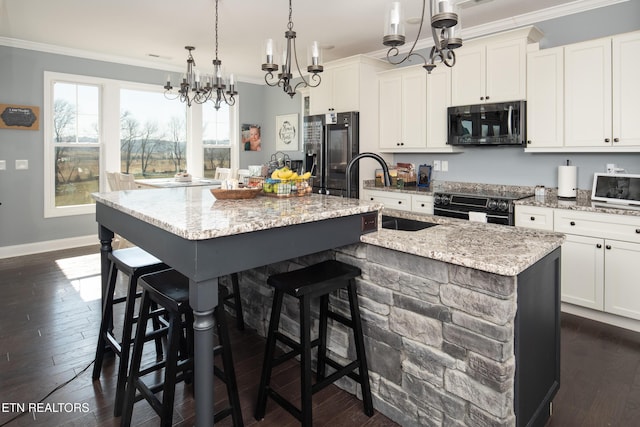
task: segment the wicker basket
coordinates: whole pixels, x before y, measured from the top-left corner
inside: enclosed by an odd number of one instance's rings
[[[209,189],[215,198],[219,200],[244,199],[250,199],[254,198],[261,193],[262,189],[260,188],[243,188],[239,189]]]

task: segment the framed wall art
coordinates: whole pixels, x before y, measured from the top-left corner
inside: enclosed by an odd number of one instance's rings
[[[298,149],[299,128],[298,121],[298,114],[280,115],[276,117],[276,151],[297,151]]]
[[[242,146],[244,147],[244,151],[261,151],[261,129],[260,125],[254,124],[244,124],[241,126],[241,130]]]

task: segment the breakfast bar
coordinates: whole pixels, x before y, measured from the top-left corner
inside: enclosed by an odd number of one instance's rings
[[[190,279],[189,298],[194,314],[195,346],[195,368],[199,380],[195,382],[196,408],[196,426],[213,426],[213,310],[218,303],[217,289],[219,277],[268,264],[359,242],[363,232],[377,230],[377,218],[381,205],[371,202],[317,195],[283,198],[261,196],[251,200],[216,200],[208,187],[182,187],[176,188],[125,191],[106,193],[94,193],[101,251],[103,290],[106,285],[108,266],[107,254],[112,250],[111,243],[115,233],[146,250]]]

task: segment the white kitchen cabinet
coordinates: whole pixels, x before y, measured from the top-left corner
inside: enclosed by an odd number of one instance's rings
[[[434,211],[434,197],[431,195],[421,195],[411,194],[411,211],[413,212],[433,215]]]
[[[379,113],[380,149],[397,152],[410,151],[426,147],[427,137],[427,73],[422,66],[415,66],[379,73]]]
[[[515,225],[525,227],[538,229],[542,230],[553,231],[553,219],[554,213],[552,208],[540,207],[536,206],[516,205],[515,208]]]
[[[327,66],[321,75],[322,81],[319,86],[310,89],[310,114],[323,114],[331,112],[359,111],[359,63],[348,63],[335,66]]]
[[[561,148],[564,144],[564,47],[545,49],[527,53],[527,148]]]
[[[562,301],[612,314],[640,320],[640,289],[638,285],[637,266],[640,261],[640,217],[556,209],[554,213],[554,231],[566,233],[567,239],[562,248]]]
[[[447,145],[447,109],[451,104],[451,68],[444,66],[438,66],[429,75],[422,66],[413,66],[382,72],[378,74],[380,152],[456,152],[458,148]]]
[[[634,32],[565,46],[565,147],[592,147],[613,148],[640,147],[640,122],[636,119],[640,113],[640,107],[637,101],[640,96],[640,84],[637,77],[640,72],[640,32]]]
[[[361,199],[382,203],[384,207],[406,211],[411,211],[411,195],[407,193],[388,191],[363,190]]]
[[[519,39],[466,45],[456,50],[456,64],[452,70],[452,102],[453,106],[493,102],[510,101],[526,99],[526,39]]]
[[[561,267],[561,301],[601,311],[604,309],[604,256],[603,239],[573,235],[566,235],[566,239],[562,246]]]
[[[640,261],[640,244],[611,240],[605,240],[604,244],[605,250],[605,263],[604,274],[605,290],[604,299],[606,312],[640,320],[640,280],[638,277],[638,264]]]
[[[459,148],[447,144],[448,136],[448,123],[447,110],[451,105],[451,90],[452,86],[451,77],[451,68],[443,65],[438,65],[431,73],[427,75],[427,151],[438,152],[450,152],[459,151]]]

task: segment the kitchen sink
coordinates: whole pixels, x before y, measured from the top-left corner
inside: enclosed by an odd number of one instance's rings
[[[399,230],[406,231],[417,231],[434,226],[439,225],[436,223],[434,223],[416,220],[397,217],[390,216],[386,215],[382,215],[382,228],[387,229]]]

